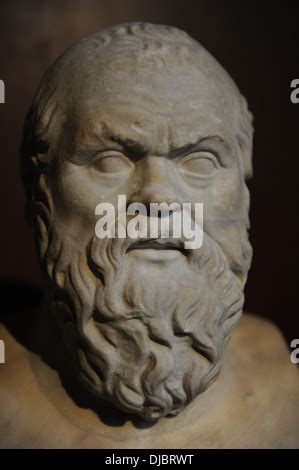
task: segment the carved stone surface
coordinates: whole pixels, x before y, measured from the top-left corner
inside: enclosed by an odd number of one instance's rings
[[[151,421],[182,412],[180,426],[191,426],[192,416],[196,416],[194,438],[188,435],[190,446],[242,446],[242,437],[230,434],[224,438],[230,420],[235,421],[237,434],[247,418],[241,411],[241,403],[259,361],[251,359],[246,363],[241,349],[244,338],[249,351],[256,339],[256,351],[263,351],[262,338],[256,334],[260,327],[257,320],[245,322],[227,357],[221,378],[212,385],[220,371],[226,344],[242,314],[243,290],[251,260],[252,251],[248,239],[249,195],[245,180],[251,176],[252,118],[245,99],[227,73],[205,49],[184,32],[172,27],[142,23],[129,23],[90,35],[64,53],[46,72],[26,119],[21,153],[23,174],[27,197],[27,216],[35,226],[38,254],[49,285],[47,305],[57,321],[67,353],[64,359],[92,399],[111,402],[113,407]],[[95,235],[95,208],[99,203],[110,202],[116,207],[118,195],[125,195],[127,203],[139,202],[148,208],[151,203],[203,203],[203,245],[195,250],[184,249],[184,239],[149,240],[138,243],[130,237],[98,239]],[[145,446],[158,445],[159,432],[146,430]],[[249,409],[254,410],[260,398],[255,391],[248,391]],[[238,417],[227,416],[229,404],[238,400]],[[271,325],[269,345],[281,340]],[[256,445],[254,433],[243,439],[243,445]],[[56,348],[56,335],[47,340],[48,348]],[[292,383],[298,383],[288,363],[287,370]],[[176,433],[175,446],[188,446],[184,440],[180,443]],[[281,343],[280,349],[287,364],[287,351]],[[264,441],[265,447],[278,440],[276,433],[272,440]],[[132,435],[124,447],[136,444]],[[163,433],[168,425],[155,423]],[[64,391],[52,382],[51,389]],[[232,394],[228,393],[225,383],[230,383]],[[267,331],[267,324],[261,323],[261,331]],[[211,434],[220,425],[218,437]],[[165,437],[164,445],[174,445]],[[55,397],[54,402],[69,403]],[[221,419],[215,429],[214,420]],[[40,323],[47,321],[40,315]],[[263,392],[270,397],[270,389]]]
[[[36,227],[40,259],[52,286],[51,300],[54,310],[61,321],[64,337],[75,356],[75,364],[82,379],[91,391],[129,412],[136,412],[145,419],[154,420],[169,414],[175,415],[199,393],[205,390],[218,374],[224,347],[242,311],[244,285],[251,258],[251,249],[247,238],[249,197],[244,179],[251,174],[251,147],[252,135],[251,116],[247,109],[245,100],[227,74],[205,50],[185,33],[171,27],[132,23],[91,35],[64,53],[45,75],[27,118],[23,146],[23,157],[30,215]],[[132,250],[132,238],[98,239],[95,235],[95,206],[103,201],[115,204],[118,194],[126,195],[127,203],[204,203],[204,240],[201,249],[184,251],[170,239],[167,247],[143,244]]]

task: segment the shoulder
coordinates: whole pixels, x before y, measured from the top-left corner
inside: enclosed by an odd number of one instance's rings
[[[298,429],[299,413],[298,407],[299,397],[299,378],[298,367],[292,363],[290,356],[291,352],[286,341],[278,327],[271,322],[253,315],[245,314],[234,332],[228,348],[228,358],[231,366],[235,373],[235,379],[239,396],[243,399],[241,408],[250,414],[246,417],[247,423],[259,423],[260,432],[258,433],[259,441],[258,446],[265,447],[291,447],[299,445],[299,433]]]
[[[0,338],[5,342],[5,363],[0,365],[0,448],[46,448],[53,447],[57,448],[69,446],[70,437],[74,432],[73,428],[55,407],[49,398],[42,381],[35,371],[36,363],[40,361],[39,355],[32,351],[11,328],[0,324]],[[45,365],[46,370],[52,370]]]
[[[284,381],[291,386],[292,383],[299,390],[299,377],[298,368],[291,360],[291,352],[287,343],[280,329],[270,321],[251,314],[244,314],[233,335],[232,342],[234,347],[238,349],[239,360],[245,365],[255,371],[255,374],[261,374],[280,384]]]
[[[283,361],[287,358],[288,362],[290,362],[290,353],[287,342],[279,328],[275,324],[268,320],[249,313],[245,313],[235,331],[235,340],[245,348],[253,353],[257,352],[260,354],[267,355],[269,359]]]

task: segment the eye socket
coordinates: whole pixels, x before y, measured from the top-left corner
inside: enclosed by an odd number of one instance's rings
[[[118,151],[103,151],[98,155],[94,161],[93,165],[99,172],[109,174],[115,174],[119,173],[128,172],[135,167],[129,158],[122,153]]]
[[[215,157],[212,153],[208,152],[195,152],[182,159],[179,163],[179,167],[182,172],[188,174],[196,175],[204,177],[212,176],[219,165]]]

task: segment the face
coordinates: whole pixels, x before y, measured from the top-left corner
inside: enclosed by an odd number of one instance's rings
[[[68,114],[67,132],[61,133],[49,150],[53,163],[43,182],[50,194],[51,230],[40,228],[41,252],[45,252],[47,271],[57,289],[53,302],[70,349],[75,355],[75,363],[79,376],[92,393],[109,400],[125,411],[137,413],[145,419],[154,420],[169,414],[176,414],[199,393],[206,389],[218,373],[223,349],[242,310],[244,285],[250,248],[247,239],[247,221],[248,193],[242,177],[242,167],[236,139],[236,129],[230,102],[224,100],[222,91],[204,74],[192,67],[187,70],[175,67],[160,75],[149,69],[126,76],[108,69],[98,84],[85,88]],[[194,250],[185,250],[171,241],[167,244],[145,242],[132,249],[132,239],[100,239],[95,238],[96,205],[106,201],[117,207],[118,195],[126,195],[127,204],[138,201],[147,207],[152,203],[203,203],[204,216],[203,221],[204,235],[202,248]]]
[[[65,220],[69,221],[70,237],[78,236],[81,240],[84,235],[87,242],[94,233],[96,220],[95,207],[102,202],[110,202],[116,207],[119,194],[126,195],[127,203],[138,202],[147,205],[153,202],[177,202],[204,203],[204,230],[222,244],[235,269],[242,279],[242,254],[236,250],[237,243],[246,228],[248,192],[244,184],[231,109],[221,97],[221,92],[203,75],[192,69],[187,73],[178,68],[167,76],[139,76],[134,82],[131,77],[127,84],[122,77],[115,77],[112,85],[108,73],[109,92],[105,91],[107,87],[104,81],[99,89],[93,89],[91,97],[87,92],[72,111],[68,133],[60,139],[52,151],[56,158],[51,180],[57,222],[65,227]]]

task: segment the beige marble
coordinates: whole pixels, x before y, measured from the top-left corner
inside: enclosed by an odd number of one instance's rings
[[[19,318],[10,323],[11,336],[6,336],[8,361],[2,369],[1,384],[4,446],[32,447],[290,447],[298,444],[297,419],[298,375],[280,333],[270,324],[254,317],[243,317],[244,288],[253,252],[249,240],[249,193],[246,182],[252,175],[252,117],[244,97],[230,76],[206,50],[186,33],[173,27],[143,23],[129,23],[92,34],[70,48],[46,71],[26,118],[21,149],[22,174],[26,192],[26,213],[35,230],[37,252],[47,284],[45,303],[35,322],[23,315],[23,333]],[[142,222],[174,222],[166,240],[162,228],[155,234],[119,236],[120,211],[118,206],[119,196],[125,198],[127,211],[133,203],[143,207]],[[118,221],[114,238],[98,236],[97,228],[104,216],[97,211],[100,204],[109,204]],[[192,248],[182,227],[188,219],[199,226],[196,206],[203,204],[203,244]],[[154,215],[151,211],[152,204],[164,204],[175,209]],[[127,229],[134,219],[132,211],[123,225]],[[187,215],[184,211],[187,203],[191,206]],[[15,342],[14,337],[19,338],[23,346]],[[181,229],[179,237],[174,227]]]
[[[288,348],[281,334],[273,324],[252,315],[245,315],[240,322],[225,353],[222,371],[218,379],[177,417],[162,419],[150,426],[127,417],[119,418],[111,408],[100,418],[93,410],[76,405],[62,386],[57,372],[43,361],[38,354],[32,353],[15,339],[3,326],[0,331],[0,337],[5,338],[7,357],[6,364],[0,366],[0,448],[208,448],[299,448],[299,442],[299,377],[297,367],[291,363]]]
[[[61,329],[62,339],[69,351],[69,363],[91,394],[110,402],[121,410],[135,413],[147,421],[154,421],[168,415],[176,416],[199,394],[205,391],[219,374],[224,350],[234,328],[241,316],[244,299],[243,291],[251,261],[252,250],[248,237],[249,194],[246,181],[252,174],[251,156],[253,131],[251,114],[246,101],[229,75],[206,50],[186,33],[173,27],[143,23],[129,23],[92,34],[69,49],[46,71],[26,118],[21,152],[22,172],[26,191],[28,220],[34,225],[37,250],[43,272],[48,282],[48,313],[56,317]],[[150,231],[129,233],[129,226],[136,226],[135,209],[137,203],[141,226],[158,225],[156,235]],[[110,208],[109,230],[113,226],[113,236],[99,236],[98,228],[107,218],[103,205]],[[189,221],[197,228],[194,244],[190,242]],[[160,217],[152,211],[153,205],[164,206]],[[203,206],[203,220],[199,217],[198,204]],[[122,216],[120,197],[124,202],[125,221]],[[126,230],[124,236],[119,236],[120,226]],[[111,213],[117,217],[111,224]]]

